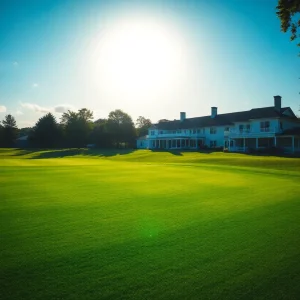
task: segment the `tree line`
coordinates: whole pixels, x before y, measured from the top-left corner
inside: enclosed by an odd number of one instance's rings
[[[11,115],[6,115],[4,119],[0,124],[0,147],[12,147],[17,146],[16,141],[18,137],[27,136],[27,147],[53,148],[62,147],[85,147],[90,144],[102,148],[132,148],[136,145],[135,141],[137,137],[143,136],[147,134],[148,129],[151,125],[151,120],[141,116],[137,118],[135,125],[130,115],[119,109],[113,111],[109,113],[108,118],[103,118],[93,121],[93,112],[85,107],[76,111],[68,111],[62,114],[59,123],[52,113],[48,113],[40,118],[32,128],[26,128],[18,129],[15,118]]]

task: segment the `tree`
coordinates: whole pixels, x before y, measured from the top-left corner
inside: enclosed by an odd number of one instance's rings
[[[73,147],[83,147],[87,144],[93,127],[93,123],[91,121],[93,117],[93,112],[85,108],[84,108],[76,112],[69,111],[63,114],[61,118],[61,123],[64,129],[65,136],[68,146]]]
[[[71,120],[72,122],[72,120],[77,118],[77,113],[69,110],[68,111],[62,114],[61,119],[61,124],[63,125],[67,125]]]
[[[39,119],[35,125],[29,137],[30,141],[36,146],[44,148],[50,148],[59,146],[61,143],[62,133],[58,123],[57,122],[54,116],[50,113],[49,113]]]
[[[114,146],[119,147],[122,145],[128,147],[133,147],[135,143],[136,132],[135,129],[134,124],[131,117],[126,113],[119,109],[116,110],[109,113],[107,125],[108,131],[113,142]]]
[[[88,122],[92,121],[93,117],[93,112],[85,108],[81,109],[80,109],[77,114],[79,118],[86,121],[87,122]]]
[[[13,146],[18,134],[18,129],[17,127],[15,118],[11,115],[9,114],[10,115],[6,115],[4,120],[2,122],[3,126],[2,133],[3,137],[2,138],[2,144],[7,147],[9,147]]]
[[[32,133],[33,129],[34,128],[29,127],[26,127],[19,129],[18,137],[19,135],[19,137],[28,136]]]
[[[98,119],[98,120],[94,122],[94,126],[92,131],[91,134],[90,139],[93,144],[96,144],[97,147],[103,148],[107,148],[112,147],[112,140],[111,136],[109,132],[108,125],[108,120],[106,119]]]
[[[1,124],[0,122],[0,147],[4,146],[4,128]]]
[[[281,24],[281,30],[286,33],[289,29],[291,32],[291,38],[290,36],[291,41],[295,40],[300,37],[300,36],[297,31],[300,27],[300,19],[299,17],[297,21],[294,16],[299,13],[300,13],[300,0],[278,0],[277,10],[276,14],[277,14],[280,20]],[[300,43],[296,44],[300,47]]]
[[[146,135],[147,135],[148,131],[152,124],[150,119],[146,119],[145,117],[141,116],[140,115],[136,121],[137,131],[137,135],[140,137]]]

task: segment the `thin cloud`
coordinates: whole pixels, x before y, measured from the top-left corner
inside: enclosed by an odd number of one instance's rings
[[[19,122],[18,123],[19,127],[22,128],[33,127],[35,123],[34,121],[21,121]]]
[[[0,106],[0,113],[6,112],[7,110],[5,106],[1,105]]]
[[[15,61],[12,63],[14,67],[18,67],[19,65],[20,64],[16,61]]]
[[[63,113],[68,111],[69,110],[74,110],[74,107],[71,105],[65,104],[61,104],[63,105],[59,105],[54,108],[54,111],[58,113]]]
[[[44,113],[53,112],[53,108],[42,107],[36,104],[28,103],[21,103],[21,105],[22,107],[33,111],[38,112]]]
[[[15,114],[18,115],[23,115],[23,112],[19,110],[18,111],[17,110]]]
[[[36,88],[40,86],[36,83],[33,83],[32,86],[32,88]]]
[[[68,104],[61,104],[54,107],[43,107],[37,104],[31,103],[24,103],[20,102],[21,107],[34,111],[40,113],[50,113],[48,112],[55,113],[60,113],[60,114],[68,111],[69,110],[73,110],[75,109],[72,105]],[[20,114],[24,114],[20,111],[19,112]]]

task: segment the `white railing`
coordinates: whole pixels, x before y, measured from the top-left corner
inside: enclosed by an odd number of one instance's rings
[[[265,128],[258,128],[258,130],[248,129],[231,129],[229,132],[227,131],[224,132],[224,136],[229,136],[234,137],[239,136],[243,137],[244,136],[253,136],[257,135],[266,136],[270,134],[270,135],[274,135],[276,133],[280,133],[282,132],[279,128],[275,127],[267,127]]]
[[[174,138],[178,137],[195,138],[200,137],[204,137],[204,134],[202,133],[186,133],[182,132],[178,133],[177,132],[175,133],[159,133],[154,135],[150,135],[147,137],[152,138],[170,138],[174,137]]]

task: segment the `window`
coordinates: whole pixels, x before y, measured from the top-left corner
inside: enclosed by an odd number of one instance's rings
[[[196,134],[196,129],[193,129],[193,134]]]
[[[211,127],[210,130],[210,134],[216,134],[217,131],[215,127]]]
[[[150,131],[150,135],[153,135],[151,136],[155,135],[155,131]]]
[[[177,133],[180,134],[181,132],[181,130],[177,130]]]
[[[159,134],[163,134],[163,133],[162,129],[160,132],[159,130]]]
[[[225,148],[229,148],[230,147],[228,146],[233,147],[233,140],[230,140],[230,143],[229,141],[225,141]]]
[[[260,131],[263,132],[269,132],[270,130],[270,122],[268,121],[262,121],[264,122],[260,122]]]
[[[210,146],[211,148],[215,148],[216,146],[216,141],[210,141]]]
[[[197,129],[197,134],[200,134],[201,132],[201,130],[199,129]]]
[[[229,131],[231,129],[229,127],[225,127],[224,130],[225,131]]]
[[[250,132],[250,124],[240,124],[239,127],[239,131],[242,132]]]

